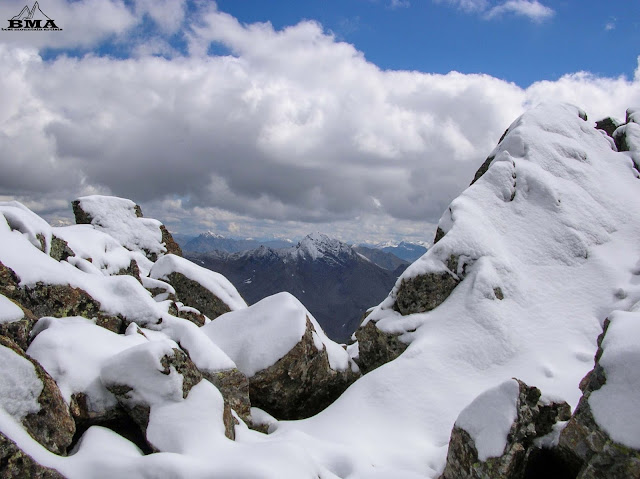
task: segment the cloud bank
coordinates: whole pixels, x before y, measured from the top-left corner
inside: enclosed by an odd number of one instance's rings
[[[640,103],[640,78],[599,78],[586,73],[569,74],[554,82],[538,82],[526,89],[487,75],[437,74],[380,70],[351,45],[337,40],[317,23],[308,21],[276,31],[269,23],[243,25],[227,14],[208,7],[178,27],[169,16],[148,17],[169,33],[183,30],[187,53],[161,57],[144,54],[124,59],[89,54],[44,61],[35,46],[0,43],[0,196],[20,199],[53,220],[69,210],[68,201],[79,194],[106,193],[129,197],[142,204],[146,215],[165,220],[173,230],[191,232],[209,229],[246,236],[299,236],[316,229],[350,240],[402,238],[430,240],[443,209],[467,184],[508,125],[527,107],[548,100],[569,101],[585,108],[593,120],[611,114],[623,116],[626,107]],[[103,2],[114,13],[122,7],[134,18],[145,15],[148,2],[137,1],[134,12],[117,2]],[[230,52],[224,56],[210,54],[212,45]],[[80,9],[85,2],[73,2],[70,7]],[[193,14],[181,7],[185,18]],[[120,22],[131,21],[122,13]]]

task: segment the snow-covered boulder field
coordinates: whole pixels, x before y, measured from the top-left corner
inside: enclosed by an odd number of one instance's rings
[[[135,478],[422,479],[566,477],[571,478],[640,478],[640,184],[639,109],[629,109],[625,123],[611,118],[592,123],[576,106],[539,105],[513,122],[475,175],[472,184],[443,212],[432,248],[404,272],[387,298],[369,312],[356,334],[357,342],[344,347],[329,340],[306,307],[289,293],[280,293],[248,306],[226,278],[183,259],[168,230],[159,222],[145,217],[131,200],[102,196],[81,197],[72,203],[78,225],[55,228],[17,201],[0,204],[0,477]]]

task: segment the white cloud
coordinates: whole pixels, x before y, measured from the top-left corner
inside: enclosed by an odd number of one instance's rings
[[[616,23],[617,19],[613,17],[605,24],[605,31],[610,31],[615,29],[616,27]]]
[[[409,0],[391,0],[389,6],[389,8],[393,9],[402,8],[407,8],[411,5]]]
[[[497,4],[488,0],[432,0],[436,3],[446,3],[466,13],[471,13],[480,14],[484,19],[488,20],[497,18],[507,14],[512,14],[525,17],[535,22],[539,22],[549,18],[554,15],[554,9],[541,4],[538,0],[507,0]]]
[[[566,76],[555,82],[539,82],[524,90],[515,85],[486,75],[436,74],[379,70],[351,45],[338,41],[315,22],[306,22],[278,31],[269,24],[241,25],[235,18],[210,8],[188,37],[193,56],[164,58],[142,56],[125,60],[91,56],[43,61],[35,50],[0,44],[0,172],[0,194],[29,202],[52,218],[60,218],[60,207],[77,195],[98,192],[127,196],[142,204],[145,214],[166,221],[173,230],[217,229],[249,236],[281,235],[300,236],[317,229],[348,239],[385,239],[396,236],[429,240],[442,210],[467,185],[506,127],[530,104],[552,99],[574,102],[588,111],[593,119],[611,114],[623,117],[625,108],[640,103],[640,80],[598,78],[584,73]],[[235,56],[213,57],[205,55],[212,41],[220,43]]]
[[[506,14],[513,14],[526,17],[533,21],[538,22],[542,21],[551,17],[554,15],[554,10],[541,4],[536,0],[509,0],[501,4],[495,6],[491,8],[486,12],[485,17],[490,19],[502,16]]]

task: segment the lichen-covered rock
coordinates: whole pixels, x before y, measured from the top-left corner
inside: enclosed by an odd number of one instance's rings
[[[540,401],[541,394],[538,388],[528,386],[519,380],[510,380],[480,395],[460,414],[452,431],[445,469],[440,479],[520,479],[526,477],[527,463],[531,453],[536,447],[533,441],[550,433],[557,421],[567,420],[570,415],[570,406],[566,403],[556,403]]]
[[[583,395],[572,417],[560,435],[558,450],[565,461],[578,471],[577,479],[606,479],[640,478],[640,422],[636,419],[638,412],[634,405],[640,383],[640,375],[632,373],[640,368],[640,344],[638,340],[640,314],[615,312],[605,323],[603,333],[599,336],[595,367],[583,380],[580,385]],[[614,383],[610,391],[608,382]]]
[[[160,228],[162,236],[162,242],[166,249],[166,254],[173,254],[178,256],[182,256],[182,251],[179,245],[173,238],[171,234],[164,225],[161,225]]]
[[[21,479],[25,478],[36,479],[64,479],[64,476],[56,470],[40,465],[30,456],[23,451],[9,438],[0,432],[0,479]]]
[[[230,307],[209,290],[197,282],[188,278],[184,275],[177,272],[169,273],[167,280],[175,288],[177,296],[182,303],[197,309],[211,319],[214,319],[223,314],[231,311]]]
[[[10,388],[13,383],[20,382],[24,384],[41,385],[41,389],[37,397],[30,398],[36,392],[33,387],[26,389],[23,397],[19,398],[8,396],[3,396],[8,402],[2,406],[21,422],[32,437],[49,450],[57,454],[64,454],[71,443],[75,432],[75,423],[63,398],[55,382],[52,378],[37,361],[27,356],[17,344],[6,337],[0,335],[0,346],[6,359],[11,359],[11,365],[21,360],[23,367],[19,370],[24,370],[26,377],[12,377],[12,374],[19,374],[18,369],[12,367],[5,361],[4,365],[5,369],[2,373],[3,379],[0,383],[6,388]],[[29,401],[34,398],[36,404],[26,406],[15,402]],[[32,365],[33,371],[30,371],[27,361]],[[18,358],[6,350],[12,351]]]
[[[15,301],[0,294],[0,335],[8,337],[15,342],[21,349],[26,350],[30,341],[30,333],[37,319],[32,312]]]
[[[458,269],[458,259],[452,255],[447,262],[448,270],[436,272],[430,272],[406,279],[402,279],[401,283],[397,291],[394,309],[404,315],[426,312],[430,311],[443,303],[461,281],[460,276],[455,273]]]
[[[73,287],[69,285],[52,285],[39,282],[34,285],[28,286],[21,290],[19,294],[14,296],[20,303],[30,310],[38,317],[51,316],[56,317],[79,316],[90,318],[98,314],[100,310],[100,303],[91,297],[87,292],[82,289]]]
[[[50,252],[50,256],[58,261],[62,261],[67,259],[67,258],[75,256],[75,252],[71,249],[66,241],[54,235],[53,234],[52,239]]]
[[[377,327],[375,321],[368,321],[365,325],[360,327],[355,333],[358,343],[358,349],[359,353],[357,361],[358,365],[363,373],[367,373],[376,368],[398,357],[409,345],[400,340],[400,334],[393,334],[382,331]]]

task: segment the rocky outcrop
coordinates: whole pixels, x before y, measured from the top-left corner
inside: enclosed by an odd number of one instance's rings
[[[397,292],[394,309],[404,315],[426,312],[430,311],[434,309],[445,301],[462,279],[456,272],[458,271],[458,258],[451,255],[447,262],[447,266],[448,270],[437,272],[431,272],[402,280]]]
[[[171,234],[164,225],[161,225],[160,228],[162,236],[161,240],[166,249],[166,254],[173,254],[178,256],[182,256],[182,251],[179,245],[173,238]]]
[[[75,432],[75,424],[58,388],[55,382],[37,361],[27,356],[19,346],[8,338],[0,336],[0,346],[9,349],[32,364],[38,379],[42,384],[42,389],[37,399],[39,411],[27,414],[22,420],[22,424],[32,437],[49,450],[57,454],[64,454],[71,443]],[[17,381],[24,378],[16,378]]]
[[[610,323],[607,319],[604,326],[604,330],[598,339],[599,348],[596,357],[596,363],[594,369],[583,379],[580,385],[583,394],[573,415],[564,429],[560,437],[557,449],[559,454],[566,463],[579,473],[574,477],[578,479],[607,479],[640,478],[640,449],[635,449],[615,441],[598,422],[594,416],[590,402],[591,396],[605,386],[607,382],[607,376],[606,371],[599,362],[605,350],[603,346],[603,339],[606,335]],[[640,368],[640,355],[636,352],[635,357],[627,353],[623,359],[629,368]],[[615,412],[622,417],[628,414],[637,414],[637,410],[629,411],[619,410]],[[616,407],[609,403],[608,408]],[[635,350],[640,351],[640,346]]]
[[[446,467],[440,479],[518,479],[528,477],[527,472],[531,467],[528,463],[537,447],[533,441],[552,432],[554,425],[558,421],[566,421],[570,415],[570,406],[566,403],[548,403],[540,400],[541,394],[540,390],[534,387],[530,387],[518,380],[513,380],[516,384],[508,382],[481,395],[461,414],[452,431],[447,458]],[[509,428],[500,432],[500,418],[493,416],[497,413],[490,409],[496,403],[502,405],[500,396],[506,393],[507,407],[515,402],[514,418]],[[483,435],[480,440],[487,443],[505,442],[503,450],[496,455],[491,454],[486,458],[486,445],[475,443],[479,435]],[[499,436],[506,431],[506,440]],[[504,414],[503,410],[497,414]]]
[[[75,252],[71,249],[66,241],[53,235],[51,243],[50,256],[54,259],[58,261],[62,261],[67,259],[67,258],[75,256]]]
[[[32,286],[26,286],[18,297],[18,301],[33,312],[38,317],[51,316],[55,317],[80,316],[90,318],[98,314],[100,310],[100,303],[94,299],[84,290],[66,285],[52,285],[39,282]]]
[[[251,404],[262,409],[279,419],[301,419],[315,415],[337,399],[351,383],[355,381],[359,375],[348,368],[342,372],[331,368],[326,348],[318,350],[313,337],[314,329],[308,318],[305,331],[300,341],[284,356],[271,366],[258,372],[249,378]]]
[[[409,346],[399,339],[400,334],[392,334],[381,331],[373,321],[368,321],[365,325],[361,327],[356,331],[355,335],[358,342],[359,354],[357,359],[357,363],[363,373],[367,373],[376,368],[398,357]]]
[[[39,464],[30,456],[23,451],[9,438],[0,432],[0,479],[20,479],[24,478],[37,479],[64,479],[64,476],[54,469],[45,467]]]

